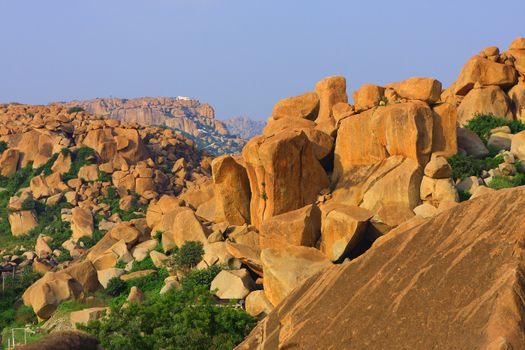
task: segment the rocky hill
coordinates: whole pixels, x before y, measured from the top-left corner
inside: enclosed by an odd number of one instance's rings
[[[266,123],[262,121],[250,119],[250,118],[239,116],[235,117],[232,117],[224,121],[224,123],[229,132],[234,135],[238,135],[245,140],[249,140],[255,136],[261,134]]]
[[[80,107],[89,113],[123,121],[137,123],[142,125],[163,126],[179,132],[196,143],[202,149],[213,155],[237,153],[241,150],[245,142],[240,134],[229,131],[224,123],[216,119],[214,109],[208,104],[184,97],[142,97],[133,99],[113,98],[99,98],[91,100],[80,100],[61,103],[68,108]]]
[[[239,156],[224,155],[211,160],[189,140],[169,130],[95,116],[63,106],[3,105],[0,109],[0,179],[1,223],[2,269],[19,275],[0,304],[14,309],[0,315],[1,326],[15,327],[19,319],[40,320],[47,331],[80,328],[95,336],[106,349],[139,348],[212,348],[267,349],[295,348],[402,349],[518,349],[525,348],[522,264],[525,169],[522,164],[525,159],[525,38],[514,40],[506,52],[490,46],[466,62],[456,82],[444,90],[437,78],[415,77],[381,86],[367,84],[352,93],[353,104],[348,103],[345,77],[331,76],[318,82],[311,92],[278,101],[262,134],[250,139]],[[15,303],[20,296],[25,306]]]

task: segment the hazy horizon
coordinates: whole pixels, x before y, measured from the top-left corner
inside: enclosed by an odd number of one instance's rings
[[[315,83],[327,75],[341,75],[346,76],[349,94],[364,83],[383,84],[416,76],[429,76],[440,79],[445,87],[455,80],[463,64],[472,56],[485,47],[495,45],[504,51],[515,37],[525,36],[525,29],[521,17],[525,10],[525,2],[512,0],[502,6],[474,1],[455,2],[442,0],[439,5],[410,1],[382,4],[375,2],[353,4],[343,1],[300,1],[249,3],[238,0],[218,1],[211,0],[93,1],[80,3],[61,0],[47,2],[22,0],[14,2],[0,1],[0,12],[4,14],[0,27],[0,40],[4,49],[0,58],[0,102],[47,104],[51,102],[110,97],[131,98],[146,96],[188,96],[213,105],[219,119],[241,115],[263,120],[268,117],[275,102],[282,98],[313,90]]]

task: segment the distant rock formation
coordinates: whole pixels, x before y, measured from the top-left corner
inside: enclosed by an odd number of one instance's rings
[[[63,103],[67,108],[80,107],[89,113],[128,122],[133,122],[144,125],[164,126],[178,131],[185,136],[195,141],[198,147],[213,155],[238,153],[244,144],[244,140],[236,134],[230,133],[223,122],[215,119],[215,113],[212,107],[208,104],[184,97],[141,97],[132,99],[116,98],[100,98],[89,100],[77,100]]]
[[[224,121],[226,127],[230,134],[238,135],[245,140],[248,140],[254,137],[254,136],[262,134],[264,126],[266,125],[266,121],[254,120],[246,117],[240,116],[236,116],[228,119]]]

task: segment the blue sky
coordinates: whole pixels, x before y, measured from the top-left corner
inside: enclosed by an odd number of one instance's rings
[[[414,76],[431,76],[440,79],[446,86],[454,80],[467,59],[487,46],[495,45],[504,50],[514,38],[525,35],[525,0],[508,0],[502,3],[484,0],[472,1],[416,1],[264,0],[83,0],[0,0],[0,102],[48,103],[53,101],[102,97],[172,96],[181,95],[190,96],[214,105],[219,119],[241,114],[262,120],[268,117],[275,102],[281,98],[312,90],[315,82],[329,75],[346,75],[349,94],[364,83],[382,84]]]

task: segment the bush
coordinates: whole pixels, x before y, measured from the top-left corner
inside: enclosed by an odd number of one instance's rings
[[[519,173],[516,175],[511,177],[502,175],[494,176],[489,183],[488,187],[492,188],[496,190],[506,188],[510,188],[525,185],[525,174]]]
[[[70,169],[67,173],[62,174],[62,179],[65,183],[69,180],[77,178],[78,176],[79,169],[84,166],[92,164],[92,161],[95,155],[95,151],[93,149],[83,146],[85,147],[81,147],[71,154],[72,161]]]
[[[464,126],[475,133],[486,143],[490,135],[490,131],[496,127],[507,126],[511,129],[511,133],[515,134],[521,131],[525,130],[525,124],[518,120],[512,120],[512,121],[500,118],[497,117],[491,114],[484,115],[477,115]]]
[[[174,252],[170,258],[170,260],[167,265],[178,270],[188,270],[192,268],[198,264],[202,259],[203,254],[204,256],[203,244],[198,241],[186,241],[181,247],[181,248]]]
[[[125,281],[123,281],[118,277],[114,277],[109,280],[107,287],[104,292],[108,295],[115,297],[120,295],[127,291],[127,285]]]
[[[255,320],[243,310],[229,305],[216,305],[212,296],[209,291],[209,284],[192,284],[187,287],[170,291],[164,295],[153,298],[148,298],[141,304],[132,303],[128,308],[113,308],[107,318],[91,322],[86,326],[79,326],[85,331],[95,336],[101,341],[104,348],[109,350],[128,349],[231,349],[244,338],[255,324]]]
[[[82,107],[78,106],[74,106],[70,108],[69,108],[67,112],[69,114],[81,112],[85,111],[84,110]]]
[[[471,156],[467,155],[463,155],[459,153],[447,159],[452,168],[453,172],[453,179],[462,179],[466,178],[470,176],[480,176],[483,170],[489,170],[495,168],[504,161],[502,157],[498,155],[492,157],[488,157],[484,159],[477,159]]]

